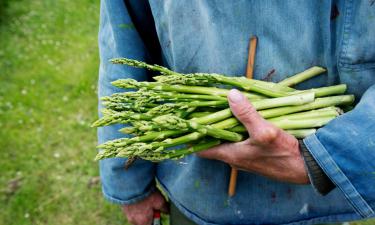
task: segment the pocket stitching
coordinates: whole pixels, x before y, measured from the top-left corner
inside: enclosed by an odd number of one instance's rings
[[[354,64],[350,63],[350,61],[347,56],[348,54],[350,44],[353,42],[352,36],[350,35],[351,29],[353,25],[353,0],[349,0],[345,1],[345,14],[343,30],[342,39],[341,39],[339,55],[337,64],[338,64],[340,68],[348,70],[348,69],[353,70],[359,71],[364,70],[375,68],[375,61],[372,61],[364,63],[358,63]]]

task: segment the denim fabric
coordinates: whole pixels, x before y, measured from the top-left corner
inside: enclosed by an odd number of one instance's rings
[[[199,224],[312,224],[352,220],[374,216],[375,200],[375,87],[370,88],[375,84],[375,4],[371,1],[340,0],[336,1],[278,1],[264,0],[260,1],[239,0],[235,1],[213,0],[167,0],[150,1],[153,22],[136,19],[148,12],[136,6],[140,1],[103,0],[101,4],[101,18],[99,40],[101,62],[100,66],[99,97],[120,91],[110,85],[111,81],[121,78],[149,79],[151,75],[142,70],[108,63],[108,59],[115,57],[126,57],[153,62],[162,60],[165,65],[179,72],[216,72],[238,77],[245,73],[249,37],[256,34],[259,38],[254,75],[255,79],[267,79],[276,82],[314,65],[320,65],[328,68],[328,73],[300,84],[296,88],[307,88],[347,83],[349,93],[355,94],[360,103],[353,111],[336,119],[313,135],[304,140],[307,147],[322,168],[338,187],[326,196],[321,196],[309,185],[295,185],[276,181],[251,173],[239,172],[237,192],[231,199],[227,195],[230,167],[222,162],[202,159],[192,155],[178,161],[167,161],[157,164],[140,160],[127,171],[123,169],[126,159],[107,159],[100,162],[104,196],[114,203],[127,204],[143,199],[154,190],[154,178],[157,178],[173,203],[190,219]],[[149,43],[143,43],[148,39],[141,36],[140,27],[152,29],[155,25],[161,49],[162,59],[153,58],[149,51]],[[98,135],[99,143],[123,136],[118,131],[120,125],[99,128]],[[129,5],[136,5],[129,11]]]

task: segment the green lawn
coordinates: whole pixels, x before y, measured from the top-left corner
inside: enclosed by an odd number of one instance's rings
[[[88,126],[96,117],[96,95],[98,63],[97,32],[98,28],[99,0],[83,0],[77,1],[61,0],[29,1],[23,0],[0,1],[0,147],[1,151],[0,164],[0,225],[42,224],[124,224],[124,220],[118,207],[104,201],[101,195],[100,186],[97,182],[98,171],[97,164],[93,159],[95,155],[96,131]]]
[[[95,154],[96,134],[95,129],[90,128],[89,124],[96,119],[96,88],[98,65],[97,35],[99,11],[99,0],[82,0],[78,1],[60,0],[37,0],[33,1],[19,0],[0,0],[0,175],[0,225],[47,224],[73,225],[98,224],[126,224],[121,212],[117,206],[105,202],[101,195],[97,164],[93,159]]]

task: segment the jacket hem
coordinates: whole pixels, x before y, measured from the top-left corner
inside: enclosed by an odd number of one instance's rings
[[[374,211],[373,210],[360,194],[348,178],[336,163],[330,155],[327,150],[318,139],[314,133],[303,140],[307,148],[326,174],[332,181],[343,193],[346,199],[350,202],[352,206],[355,210],[361,217],[366,218],[370,217],[374,215]]]
[[[102,192],[105,199],[110,202],[115,204],[122,205],[127,205],[135,203],[140,201],[144,199],[153,193],[156,189],[153,185],[148,191],[136,196],[137,197],[135,197],[128,199],[125,200],[114,197],[108,194],[102,189]]]
[[[233,225],[270,225],[274,224],[283,225],[311,225],[319,223],[348,222],[358,220],[362,218],[356,213],[344,213],[342,214],[336,214],[327,216],[315,217],[307,219],[303,219],[296,221],[292,221],[285,223],[263,223],[261,224],[257,222],[251,223],[233,223]],[[160,185],[163,190],[168,196],[170,200],[178,209],[183,214],[189,219],[199,225],[223,225],[223,224],[208,222],[203,219],[183,206],[179,201],[172,196],[170,192],[163,183],[158,179]]]

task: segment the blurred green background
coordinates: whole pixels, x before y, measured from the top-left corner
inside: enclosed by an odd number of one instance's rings
[[[0,177],[0,225],[46,224],[126,224],[119,207],[108,203],[102,198],[97,165],[93,160],[96,153],[96,131],[89,126],[97,117],[96,87],[98,70],[98,55],[97,38],[99,14],[99,0],[83,0],[77,1],[61,0],[57,1],[49,0],[28,1],[24,0],[0,0]]]
[[[119,207],[105,202],[101,194],[97,163],[93,161],[95,155],[96,131],[88,126],[96,119],[97,111],[96,87],[98,68],[98,58],[97,37],[99,14],[99,0],[60,1],[48,0],[27,1],[23,0],[0,0],[0,225],[47,224],[80,224],[126,224]],[[360,224],[375,224],[371,221]]]

